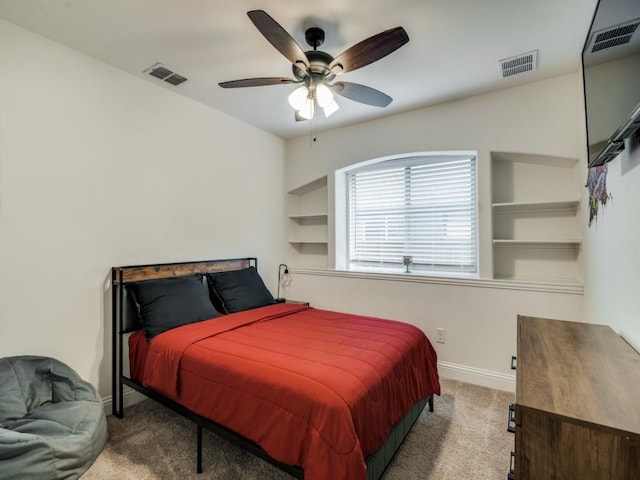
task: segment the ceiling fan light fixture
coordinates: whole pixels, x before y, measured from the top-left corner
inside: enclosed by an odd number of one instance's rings
[[[301,110],[304,106],[309,96],[309,90],[306,85],[302,85],[291,93],[288,97],[289,104],[296,110]]]
[[[324,107],[323,108],[324,113],[327,118],[329,117],[338,110],[339,110],[339,106],[335,100],[333,100],[328,106]]]
[[[334,97],[335,94],[363,104],[379,107],[386,107],[392,102],[391,97],[373,88],[351,82],[338,82],[330,84],[337,75],[358,69],[380,60],[410,41],[407,32],[400,26],[383,31],[351,46],[336,57],[317,49],[324,43],[325,31],[317,26],[305,29],[305,40],[313,49],[306,52],[282,26],[263,10],[250,10],[247,15],[259,31],[292,65],[293,78],[281,77],[262,77],[220,82],[219,86],[223,88],[232,88],[304,83],[304,85],[291,92],[288,97],[289,104],[294,108],[296,121],[313,119],[316,103],[328,117],[339,109]]]
[[[299,115],[304,119],[309,120],[313,118],[315,109],[315,103],[313,98],[307,97],[302,107],[298,111]]]
[[[323,83],[319,83],[316,87],[315,91],[316,97],[317,102],[320,107],[325,108],[334,103],[335,103],[333,93],[327,85]]]

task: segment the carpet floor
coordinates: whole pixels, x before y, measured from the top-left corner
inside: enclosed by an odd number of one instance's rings
[[[442,378],[442,397],[435,397],[435,412],[424,410],[381,480],[464,480],[505,479],[509,465],[509,454],[514,445],[513,434],[506,432],[507,404],[515,402],[514,394]],[[166,479],[283,480],[292,480],[290,476],[205,429],[203,437],[203,475],[195,474],[195,456],[196,428],[191,422],[151,400],[145,400],[126,409],[124,420],[108,416],[109,440],[101,454],[83,476],[83,480],[99,479],[148,480]]]

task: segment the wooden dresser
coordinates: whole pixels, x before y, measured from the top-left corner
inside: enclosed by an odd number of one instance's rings
[[[560,480],[640,479],[640,355],[608,326],[518,316],[515,424],[515,480]]]

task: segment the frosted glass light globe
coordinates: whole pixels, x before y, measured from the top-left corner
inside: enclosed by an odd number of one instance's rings
[[[315,94],[316,92],[316,99],[320,107],[325,108],[334,102],[334,97],[332,91],[325,83],[321,83],[316,86]]]
[[[315,105],[313,99],[309,98],[307,98],[304,103],[304,104],[298,111],[299,115],[303,118],[308,120],[312,119],[314,115]]]
[[[296,110],[300,110],[304,105],[309,95],[309,91],[307,87],[303,85],[292,92],[288,97],[289,104]]]
[[[333,100],[328,106],[324,107],[323,108],[324,113],[327,118],[338,110],[339,110],[339,105]]]

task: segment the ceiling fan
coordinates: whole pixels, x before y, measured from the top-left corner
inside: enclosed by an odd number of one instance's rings
[[[292,63],[293,78],[281,77],[264,77],[229,81],[218,83],[222,88],[235,88],[287,84],[304,84],[289,95],[289,102],[296,111],[295,118],[299,121],[313,118],[316,104],[321,107],[327,117],[339,109],[334,97],[334,93],[354,101],[378,107],[385,107],[391,103],[391,97],[373,88],[350,82],[332,82],[336,76],[363,67],[381,59],[396,50],[410,40],[403,27],[397,27],[381,32],[354,45],[336,57],[317,49],[324,43],[325,31],[318,27],[311,27],[305,31],[305,40],[314,49],[305,52],[286,30],[264,11],[254,10],[246,13],[256,27],[273,46]]]

